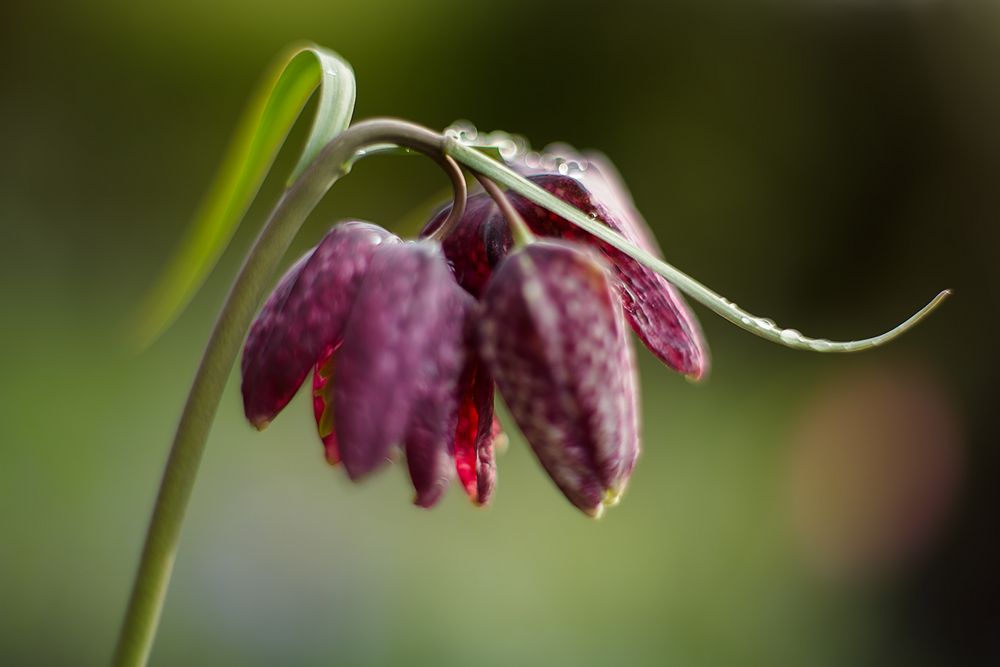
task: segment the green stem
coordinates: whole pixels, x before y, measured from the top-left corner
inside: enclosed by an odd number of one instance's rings
[[[609,227],[588,216],[525,178],[510,168],[472,146],[466,145],[453,138],[448,138],[445,145],[446,152],[458,162],[474,172],[500,184],[563,218],[624,253],[663,277],[674,286],[715,313],[739,327],[762,338],[786,347],[819,352],[857,352],[885,344],[911,329],[932,312],[951,294],[950,290],[943,290],[925,306],[891,330],[873,337],[847,341],[833,341],[808,337],[793,329],[783,329],[770,320],[754,316],[670,264],[636,246]]]
[[[464,174],[459,165],[451,158],[442,154],[433,157],[449,176],[452,182],[453,192],[453,204],[446,218],[442,223],[428,238],[439,241],[447,237],[459,223],[465,211],[467,196],[467,187]]]
[[[477,172],[473,172],[475,177],[485,191],[495,202],[507,221],[516,247],[523,247],[535,241],[535,236],[526,223],[497,185],[491,180]]]
[[[389,143],[411,148],[440,159],[443,149],[443,137],[427,128],[390,118],[360,122],[332,140],[281,198],[249,254],[230,291],[205,350],[186,403],[164,471],[114,658],[114,665],[125,667],[145,665],[151,650],[174,562],[182,525],[206,442],[227,379],[237,358],[244,337],[274,273],[303,222],[333,184],[349,170],[349,165],[359,151],[374,144]]]

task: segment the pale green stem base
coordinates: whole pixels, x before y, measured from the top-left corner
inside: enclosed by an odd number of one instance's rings
[[[182,524],[206,442],[224,387],[256,310],[280,262],[305,219],[335,182],[345,174],[358,151],[373,144],[390,143],[415,149],[441,160],[444,137],[428,129],[402,121],[386,119],[358,123],[330,142],[311,165],[283,195],[248,256],[230,292],[207,345],[184,409],[163,475],[113,662],[120,667],[144,665],[149,657],[173,566]]]

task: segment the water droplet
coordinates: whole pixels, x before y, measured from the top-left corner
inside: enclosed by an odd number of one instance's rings
[[[817,351],[827,351],[833,348],[834,344],[830,341],[825,339],[816,339],[811,342],[810,345],[811,348]]]
[[[801,342],[803,338],[802,334],[798,331],[794,329],[785,329],[781,331],[780,336],[781,340],[786,343],[792,343]]]
[[[445,135],[462,143],[470,143],[474,141],[478,135],[478,131],[474,124],[466,120],[458,120],[451,124],[445,131]]]
[[[776,329],[776,323],[772,320],[768,318],[757,318],[753,321],[759,328],[770,331]]]
[[[508,161],[517,156],[517,145],[511,138],[505,138],[498,142],[497,146],[503,158]]]

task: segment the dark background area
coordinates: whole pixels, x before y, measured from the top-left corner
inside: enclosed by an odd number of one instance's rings
[[[124,324],[178,242],[221,156],[245,100],[269,61],[290,42],[309,38],[350,60],[358,78],[357,118],[391,114],[440,128],[459,118],[525,135],[538,148],[554,140],[602,150],[616,162],[671,262],[746,308],[813,335],[838,339],[868,336],[891,327],[946,286],[956,295],[920,327],[884,349],[851,356],[814,355],[777,348],[697,308],[713,351],[713,377],[696,387],[673,375],[641,350],[645,450],[624,503],[599,522],[586,521],[563,501],[517,436],[502,461],[495,505],[475,511],[455,488],[434,513],[415,510],[399,468],[356,488],[324,464],[303,396],[263,435],[243,423],[236,384],[230,383],[195,492],[153,664],[566,665],[753,664],[995,664],[1000,658],[1000,541],[998,537],[997,310],[1000,305],[1000,12],[994,3],[932,1],[588,2],[133,2],[101,2],[4,3],[0,15],[0,664],[103,664],[110,654],[172,431],[213,319],[242,255],[278,194],[305,134],[299,126],[217,271],[177,324],[146,352],[128,347]],[[340,217],[363,217],[391,228],[445,187],[434,165],[424,160],[384,157],[364,162],[333,190],[296,240],[295,257]]]

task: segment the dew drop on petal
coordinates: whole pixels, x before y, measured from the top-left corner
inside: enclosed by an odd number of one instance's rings
[[[780,334],[781,340],[786,343],[792,343],[801,342],[803,338],[802,334],[798,331],[794,329],[783,329]]]

